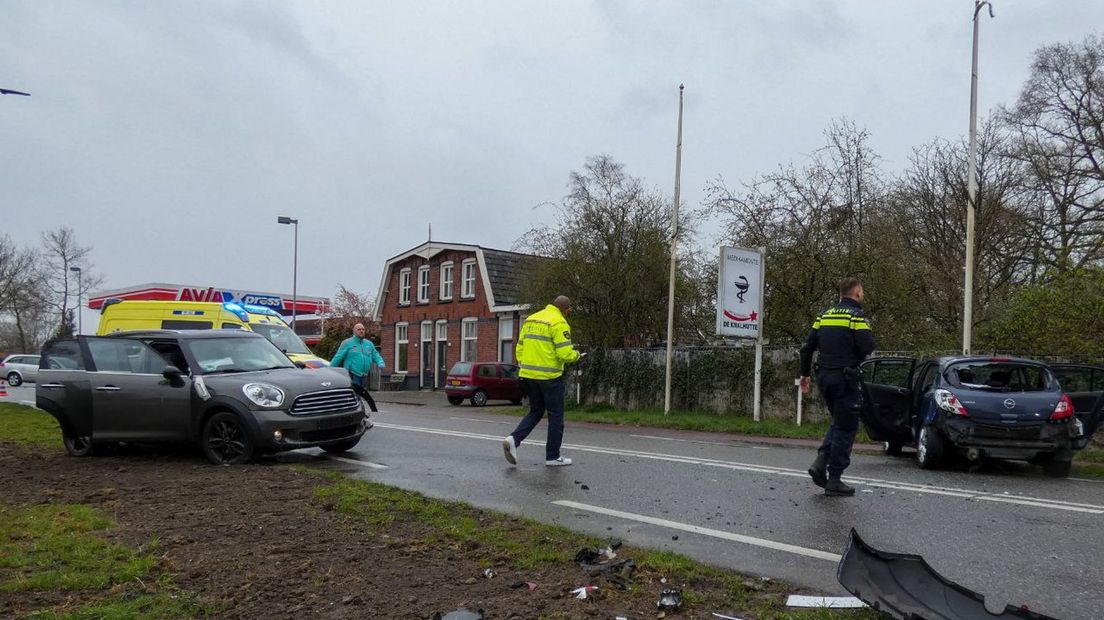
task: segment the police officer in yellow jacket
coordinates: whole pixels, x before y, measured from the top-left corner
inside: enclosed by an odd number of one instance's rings
[[[816,318],[801,351],[800,360],[801,390],[807,393],[813,353],[819,351],[817,367],[817,380],[820,391],[831,413],[831,423],[815,460],[808,472],[816,485],[825,489],[825,494],[831,496],[851,496],[856,490],[841,481],[841,474],[850,465],[850,455],[857,430],[863,401],[858,366],[875,349],[875,340],[866,316],[861,306],[864,296],[863,287],[857,279],[849,278],[842,281],[839,287],[840,302]]]
[[[564,409],[565,391],[563,369],[565,364],[578,361],[582,355],[573,348],[570,327],[565,319],[571,312],[570,299],[561,295],[542,310],[528,317],[522,325],[515,351],[520,370],[519,375],[529,400],[530,410],[513,432],[503,440],[504,456],[509,463],[516,464],[518,447],[533,430],[547,411],[548,415],[548,435],[546,445],[546,466],[571,466],[572,460],[560,454],[564,424]]]

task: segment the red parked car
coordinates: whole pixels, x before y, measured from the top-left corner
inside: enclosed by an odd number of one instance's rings
[[[519,368],[514,364],[495,362],[458,362],[451,368],[445,382],[445,391],[450,404],[459,405],[466,399],[470,399],[473,406],[483,406],[490,400],[506,400],[518,405],[522,402],[523,394],[518,374]]]

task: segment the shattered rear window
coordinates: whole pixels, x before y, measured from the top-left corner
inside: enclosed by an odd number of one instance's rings
[[[945,377],[952,386],[966,389],[988,391],[1017,392],[1051,391],[1053,379],[1049,371],[1044,366],[1013,362],[984,361],[957,362],[948,367]]]

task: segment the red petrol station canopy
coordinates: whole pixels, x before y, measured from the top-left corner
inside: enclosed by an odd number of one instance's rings
[[[111,299],[134,300],[214,302],[222,303],[231,301],[268,307],[284,315],[292,315],[292,294],[272,293],[207,286],[199,286],[157,283],[150,283],[131,287],[93,293],[88,300],[88,308],[95,310],[101,309],[106,301]],[[319,314],[329,309],[329,298],[298,295],[295,301],[296,315]]]

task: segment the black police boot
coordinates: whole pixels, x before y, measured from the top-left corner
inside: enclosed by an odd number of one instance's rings
[[[828,477],[826,469],[827,455],[823,454],[818,455],[808,470],[808,473],[816,485],[821,488],[825,488],[828,481]]]
[[[848,497],[855,495],[855,489],[845,483],[838,477],[832,477],[827,482],[825,489],[825,496]]]

